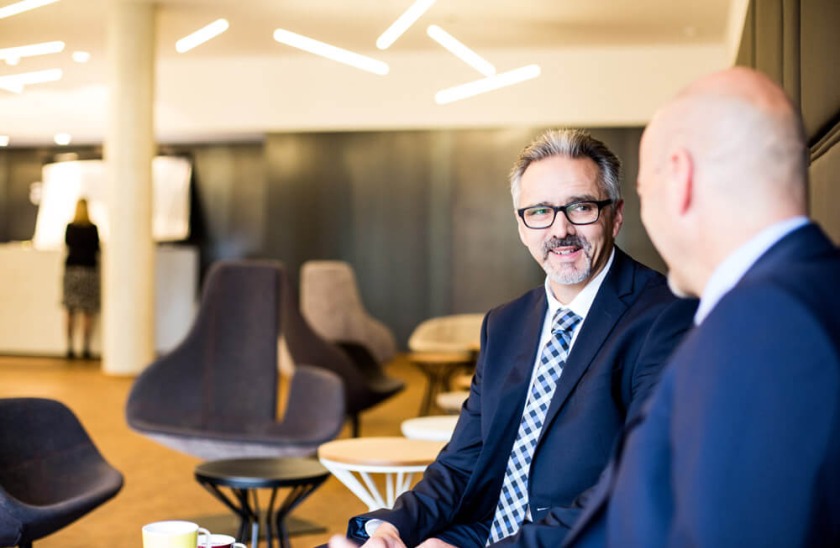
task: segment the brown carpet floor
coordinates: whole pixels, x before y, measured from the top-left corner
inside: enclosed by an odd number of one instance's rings
[[[192,471],[201,460],[168,449],[133,432],[127,427],[124,417],[124,404],[133,379],[102,374],[97,361],[67,361],[60,359],[0,356],[0,397],[36,396],[56,399],[66,404],[76,413],[107,460],[124,474],[125,486],[115,498],[68,527],[35,543],[36,548],[142,548],[141,528],[144,523],[170,519],[187,519],[212,526],[220,522],[235,525],[226,508],[195,482]],[[327,531],[291,536],[292,548],[316,546],[327,541],[332,534],[344,532],[348,517],[367,509],[340,481],[331,477],[293,512],[293,516],[321,525]],[[425,384],[424,377],[401,356],[388,366],[389,374],[407,381],[407,390],[362,415],[362,436],[400,435],[400,424],[404,419],[416,416]],[[340,437],[349,437],[349,430],[346,426]]]

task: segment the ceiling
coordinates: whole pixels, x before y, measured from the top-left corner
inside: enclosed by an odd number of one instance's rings
[[[734,4],[743,4],[743,0],[439,0],[390,48],[394,53],[439,52],[442,48],[425,35],[426,26],[435,22],[478,53],[500,50],[549,50],[559,48],[646,47],[656,48],[677,45],[724,44],[730,39]],[[198,62],[209,59],[308,56],[272,40],[273,29],[282,28],[374,57],[381,54],[374,45],[376,38],[411,4],[410,0],[158,0],[157,62],[180,59]],[[64,76],[60,82],[29,86],[24,94],[37,89],[51,93],[71,93],[80,87],[105,84],[105,23],[109,0],[61,0],[56,3],[0,20],[0,48],[57,40],[65,41],[67,49],[58,54],[24,59],[16,67],[0,63],[0,76],[55,67],[63,68]],[[221,17],[228,19],[231,28],[216,39],[184,54],[175,53],[175,40]],[[73,62],[70,54],[78,49],[92,53],[91,61],[84,66]],[[8,133],[4,128],[4,102],[12,94],[0,89],[0,134]],[[11,4],[14,0],[0,0],[0,7]]]

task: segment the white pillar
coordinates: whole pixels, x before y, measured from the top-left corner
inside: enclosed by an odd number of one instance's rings
[[[153,120],[155,56],[155,5],[144,0],[111,0],[108,5],[107,42],[110,88],[109,92],[108,129],[104,145],[104,156],[107,167],[107,197],[109,224],[109,238],[103,253],[103,371],[115,375],[131,375],[140,372],[154,358],[154,242],[152,236],[151,206],[152,202],[152,161],[155,151]]]

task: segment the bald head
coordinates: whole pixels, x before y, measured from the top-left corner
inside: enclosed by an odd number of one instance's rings
[[[709,75],[691,84],[657,114],[649,127],[650,132],[664,132],[670,145],[683,147],[692,155],[697,183],[708,187],[718,195],[748,199],[754,205],[749,213],[760,223],[770,223],[785,217],[807,213],[807,147],[801,121],[797,110],[781,88],[766,76],[754,70],[738,67]],[[745,206],[742,202],[738,207],[742,211]]]
[[[698,296],[713,269],[736,248],[773,223],[807,213],[807,147],[798,111],[779,86],[760,73],[746,68],[733,68],[706,76],[688,86],[672,101],[659,110],[646,128],[641,145],[638,187],[642,205],[642,219],[655,245],[671,269],[672,287]]]

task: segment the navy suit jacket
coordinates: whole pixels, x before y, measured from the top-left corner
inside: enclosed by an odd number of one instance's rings
[[[757,547],[840,546],[840,287],[840,253],[813,223],[794,231],[766,252],[675,352],[653,397],[623,438],[617,457],[606,472],[575,528],[565,540],[568,546],[675,547]]]
[[[691,322],[696,303],[677,300],[669,291],[664,277],[616,249],[614,261],[582,326],[564,368],[542,428],[529,474],[529,501],[534,522],[556,511],[569,522],[578,511],[569,507],[579,494],[594,485],[611,454],[613,445],[628,416],[638,412],[641,402],[658,379],[660,369]],[[438,537],[460,547],[484,546],[499,496],[506,465],[522,415],[547,306],[544,287],[539,287],[511,302],[489,311],[483,322],[480,353],[468,400],[464,404],[453,436],[413,490],[399,497],[393,509],[383,509],[350,519],[348,537],[361,541],[367,539],[363,523],[372,517],[394,523],[408,547],[431,537]],[[560,527],[531,526],[540,530],[536,534],[557,546],[567,531]]]

